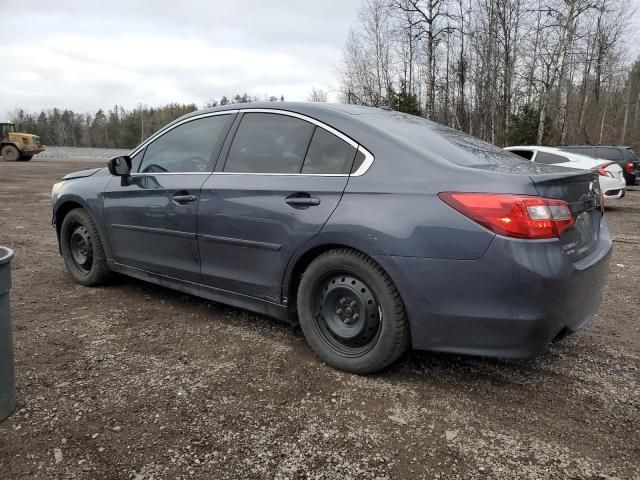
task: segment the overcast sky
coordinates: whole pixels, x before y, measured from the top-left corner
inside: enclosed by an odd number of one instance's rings
[[[182,1],[178,0],[30,1],[0,0],[0,117],[20,106],[31,111],[57,106],[82,111],[117,105],[132,107],[138,104],[159,105],[174,101],[201,105],[211,98],[240,94],[285,96],[286,100],[305,100],[312,86],[328,89],[337,88],[335,67],[339,62],[349,26],[355,20],[360,0],[332,0],[312,1],[288,0]]]
[[[355,21],[361,0],[21,0],[0,0],[0,118],[20,107],[32,111],[54,107],[69,108],[82,112],[119,105],[133,107],[140,103],[153,106],[174,102],[203,104],[212,98],[240,94],[285,96],[286,100],[305,100],[312,86],[330,90],[338,88],[336,70],[349,27]],[[639,6],[640,0],[623,0]]]

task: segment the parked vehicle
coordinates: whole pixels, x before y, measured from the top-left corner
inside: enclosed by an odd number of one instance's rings
[[[504,148],[519,156],[536,163],[556,165],[562,167],[597,171],[599,175],[599,183],[606,203],[624,197],[626,192],[626,184],[622,169],[617,163],[610,161],[605,161],[587,156],[561,150],[553,147],[535,146],[515,146]]]
[[[81,285],[98,285],[113,271],[225,303],[299,323],[307,341],[323,360],[335,367],[355,373],[373,373],[395,361],[409,345],[416,349],[519,358],[540,354],[547,344],[581,328],[598,309],[606,279],[612,241],[602,213],[596,172],[572,170],[529,162],[468,135],[418,117],[366,107],[324,104],[266,103],[226,106],[192,113],[173,122],[125,156],[111,159],[107,168],[72,173],[53,187],[53,218],[63,259],[73,279]]]
[[[21,133],[17,132],[14,124],[10,122],[2,122],[0,125],[0,153],[4,161],[29,161],[35,155],[45,150],[45,148],[40,142],[40,137],[27,133]]]
[[[619,164],[623,170],[627,185],[635,185],[640,184],[640,160],[635,153],[630,147],[624,146],[594,145],[571,145],[567,146],[558,146],[559,149],[566,151],[584,155],[595,158],[606,160],[613,161]]]

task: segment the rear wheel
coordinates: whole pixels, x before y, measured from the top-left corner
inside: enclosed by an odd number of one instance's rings
[[[20,159],[21,155],[20,151],[13,145],[5,145],[1,151],[2,156],[5,161],[16,161]]]
[[[67,269],[77,283],[87,286],[94,286],[105,282],[109,276],[110,271],[98,232],[93,222],[85,210],[79,208],[70,211],[64,218],[61,228],[60,239],[63,258]]]
[[[322,254],[311,263],[303,275],[298,291],[297,304],[301,327],[309,344],[324,361],[335,367],[349,372],[363,374],[377,372],[392,363],[401,356],[408,346],[409,334],[404,307],[398,291],[390,278],[378,264],[364,254],[348,249],[339,249]]]

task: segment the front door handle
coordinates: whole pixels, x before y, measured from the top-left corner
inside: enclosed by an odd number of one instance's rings
[[[172,200],[177,203],[181,204],[185,203],[189,203],[197,200],[197,196],[195,195],[190,194],[187,192],[178,192],[172,196]]]
[[[320,199],[315,197],[311,197],[308,193],[297,193],[286,197],[285,202],[292,207],[298,209],[307,208],[311,206],[316,206],[320,204]]]

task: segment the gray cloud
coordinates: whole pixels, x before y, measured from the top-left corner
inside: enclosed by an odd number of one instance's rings
[[[0,116],[18,107],[34,110],[56,106],[81,111],[117,105],[131,107],[141,103],[153,105],[174,101],[202,104],[211,98],[247,92],[256,95],[283,95],[290,100],[304,100],[311,86],[327,87],[336,85],[335,71],[349,26],[355,19],[360,0],[324,0],[320,2],[303,2],[294,0],[262,1],[197,1],[181,2],[161,0],[93,2],[70,0],[56,2],[25,0],[3,9],[3,28],[0,32],[0,86]],[[25,31],[25,18],[30,24]]]

